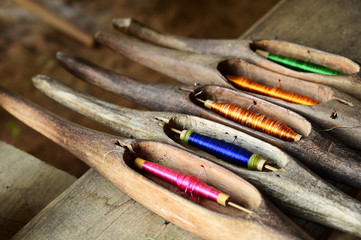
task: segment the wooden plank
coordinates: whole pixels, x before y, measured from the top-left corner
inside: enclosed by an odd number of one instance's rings
[[[90,170],[50,204],[34,218],[20,231],[15,235],[14,239],[145,239],[149,237],[156,239],[199,239],[199,238],[185,231],[152,212],[128,197],[99,174],[93,170]]]
[[[0,140],[0,233],[1,239],[8,239],[20,229],[33,217],[41,210],[74,182],[76,178],[41,161],[32,156],[5,143]]]
[[[361,34],[360,28],[361,24],[361,1],[354,0],[350,1],[336,0],[332,1],[322,0],[317,1],[307,0],[284,0],[273,9],[241,36],[241,38],[248,39],[271,39],[286,40],[333,53],[342,55],[357,61],[361,61],[361,54],[359,50],[361,46],[360,38]]]

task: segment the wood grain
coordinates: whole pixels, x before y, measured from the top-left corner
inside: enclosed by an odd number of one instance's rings
[[[67,149],[112,182],[117,187],[128,194],[132,198],[156,213],[185,229],[201,237],[209,239],[234,239],[241,235],[246,239],[263,239],[267,237],[282,239],[309,239],[310,237],[265,199],[257,189],[248,182],[226,169],[205,159],[173,146],[157,142],[140,140],[126,139],[88,129],[62,119],[53,114],[42,109],[21,97],[1,88],[0,93],[1,106],[18,118],[53,141]],[[134,157],[144,158],[190,175],[198,175],[200,168],[204,168],[205,174],[198,176],[203,182],[211,182],[214,187],[232,196],[234,202],[240,203],[252,211],[251,215],[237,209],[223,206],[209,200],[204,199],[197,204],[179,195],[177,188],[170,188],[144,176],[134,169]],[[64,221],[69,222],[71,218],[63,218],[56,219],[57,225]],[[95,209],[87,207],[89,212]],[[74,227],[79,224],[69,224]],[[72,230],[67,227],[65,231]],[[86,222],[88,219],[81,218]],[[78,231],[77,226],[74,231]]]
[[[83,44],[87,47],[92,47],[94,44],[94,40],[92,35],[84,31],[69,21],[66,20],[55,12],[33,1],[25,0],[13,0],[15,3],[31,12],[40,18],[54,27],[68,35]]]
[[[100,87],[118,95],[122,96],[151,110],[183,113],[201,117],[215,121],[231,127],[256,137],[272,144],[291,154],[318,174],[330,179],[336,180],[357,187],[361,187],[361,180],[359,176],[361,169],[361,157],[335,139],[329,136],[316,126],[312,126],[308,120],[296,113],[291,111],[285,107],[281,107],[264,100],[258,97],[237,90],[216,86],[195,86],[168,84],[151,84],[133,79],[124,75],[113,72],[80,58],[72,56],[68,54],[58,53],[57,56],[62,65],[70,72],[76,76],[90,83]],[[254,130],[228,120],[200,106],[194,95],[200,98],[215,100],[219,100],[223,102],[236,104],[247,108],[252,105],[251,110],[261,113],[279,120],[287,124],[293,129],[297,130],[304,137],[298,142],[287,142],[260,132]],[[296,104],[290,104],[294,108],[302,108],[311,111],[309,106],[303,106]],[[35,86],[41,85],[40,80],[34,80]],[[333,101],[328,106],[333,105],[334,107],[338,104]],[[319,105],[314,108],[326,108]],[[343,118],[341,112],[339,112],[340,118]],[[317,117],[317,112],[313,111]]]
[[[140,38],[169,48],[160,47],[120,34],[116,36],[99,32],[96,36],[97,40],[119,53],[142,64],[174,78],[183,83],[192,84],[196,83],[217,85],[227,87],[236,88],[226,80],[226,75],[236,75],[250,78],[258,83],[270,86],[278,86],[288,91],[311,97],[320,101],[320,104],[311,106],[303,106],[260,95],[255,95],[293,110],[314,121],[324,129],[328,129],[338,126],[356,126],[356,128],[338,128],[329,132],[350,147],[361,149],[360,129],[361,123],[361,117],[359,109],[361,108],[360,95],[361,89],[360,66],[350,59],[285,41],[269,40],[241,40],[237,39],[229,40],[194,39],[159,33],[131,19],[119,19],[115,21],[117,29]],[[322,64],[344,71],[347,75],[334,76],[297,72],[265,59],[253,51],[257,48],[302,59],[311,58],[314,63]],[[336,110],[338,118],[330,117]],[[350,96],[343,91],[355,96],[359,99]],[[328,87],[322,84],[333,86]]]
[[[116,239],[139,239],[149,237],[157,239],[167,239],[178,236],[179,239],[199,239],[198,237],[185,231],[152,212],[133,200],[125,194],[94,170],[90,170],[57,198],[22,229],[17,234],[13,239]]]
[[[292,157],[279,149],[267,143],[242,132],[220,124],[199,117],[169,112],[151,112],[135,110],[110,104],[75,90],[54,79],[44,76],[38,76],[33,79],[38,89],[42,91],[55,100],[88,117],[102,123],[120,133],[128,137],[139,139],[147,139],[167,143],[180,148],[187,148],[178,142],[170,128],[183,129],[196,129],[199,133],[230,142],[236,141],[237,144],[274,162],[280,170],[270,173],[249,170],[237,167],[203,152],[190,148],[188,149],[236,173],[258,187],[277,203],[279,207],[287,212],[331,227],[349,231],[356,235],[360,234],[358,228],[358,222],[361,217],[361,207],[360,203],[332,187]],[[341,222],[339,212],[345,217]],[[317,204],[317,208],[313,207]]]
[[[0,203],[0,233],[1,239],[8,239],[12,236],[19,230],[49,203],[70,186],[76,179],[76,178],[45,163],[28,154],[5,143],[0,140]]]
[[[231,58],[239,58],[248,62],[279,73],[312,82],[328,85],[341,90],[361,100],[361,73],[359,64],[346,57],[335,55],[332,51],[328,53],[317,49],[304,46],[290,42],[266,39],[277,39],[277,35],[266,38],[260,38],[256,37],[257,40],[231,40],[195,39],[160,33],[144,26],[140,23],[133,19],[125,18],[127,19],[114,19],[113,24],[119,30],[138,37],[144,40],[175,49],[193,52],[214,54],[224,56]],[[256,49],[261,49],[273,53],[296,58],[302,60],[306,59],[313,63],[323,65],[333,69],[339,70],[346,74],[341,76],[329,76],[321,74],[314,74],[297,71],[287,68],[261,57],[253,51]],[[317,13],[331,14],[334,9],[338,7],[341,1],[334,1],[331,5],[326,2],[319,5],[305,1],[301,11],[306,9],[305,5],[311,8],[317,8],[324,4],[322,8],[325,12],[319,11]],[[337,17],[329,18],[324,23],[338,25],[337,21],[353,22],[352,17],[357,18],[357,11],[351,11],[345,20],[346,14],[337,14]],[[307,14],[297,13],[301,16],[296,24],[303,20],[307,19],[305,25],[311,25],[316,14],[312,13],[312,17],[310,17],[311,12],[309,10]],[[280,28],[288,30],[288,34],[294,32],[289,30],[288,21],[282,21],[283,24],[277,25],[278,24],[271,25],[276,31]],[[356,9],[360,8],[360,3],[354,1],[349,3],[347,7]],[[299,34],[303,34],[303,38],[309,34],[304,28],[300,31],[298,26],[294,26]],[[289,17],[277,13],[271,16],[277,19],[277,24],[282,17]],[[291,10],[300,11],[300,8],[291,8],[286,10],[288,15]],[[247,39],[254,39],[254,36],[244,37]],[[317,23],[311,26],[321,27]],[[324,29],[317,29],[317,34]],[[293,4],[292,7],[296,6],[298,4]],[[328,25],[325,29],[329,29]],[[355,31],[359,30],[356,27]]]

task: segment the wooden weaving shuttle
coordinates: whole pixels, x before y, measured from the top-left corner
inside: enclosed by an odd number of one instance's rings
[[[109,91],[126,98],[151,110],[176,112],[193,115],[206,118],[226,125],[244,132],[260,139],[268,142],[284,150],[294,156],[305,164],[318,174],[356,187],[361,189],[361,180],[360,176],[361,168],[361,157],[357,154],[315,127],[304,118],[296,113],[274,104],[268,102],[256,97],[242,92],[227,88],[215,86],[198,86],[193,90],[193,86],[189,86],[166,84],[152,84],[138,81],[117,73],[108,70],[77,57],[62,53],[58,53],[57,57],[63,66],[70,72],[76,76],[84,80]],[[296,142],[289,142],[252,129],[233,122],[201,107],[195,99],[194,92],[196,93],[198,98],[208,99],[241,105],[246,108],[252,105],[251,110],[258,112],[279,120],[285,123],[297,132],[303,135],[300,141]]]
[[[50,97],[68,107],[117,131],[125,136],[140,139],[145,139],[167,143],[196,153],[236,173],[256,186],[277,202],[279,206],[289,213],[318,223],[345,231],[361,236],[361,203],[341,192],[320,178],[290,156],[273,146],[249,135],[234,129],[205,119],[189,115],[167,112],[152,112],[135,110],[110,104],[72,89],[56,80],[45,76],[38,76],[33,78],[34,86]],[[280,170],[273,172],[254,171],[238,167],[218,159],[202,152],[187,148],[179,143],[171,128],[180,129],[192,129],[200,133],[230,142],[236,141],[238,145],[260,155],[277,166]]]
[[[345,57],[290,42],[278,40],[251,40],[229,39],[197,39],[178,36],[162,33],[154,30],[140,23],[134,19],[128,18],[113,19],[113,26],[118,30],[146,41],[170,48],[197,53],[203,53],[224,56],[231,58],[239,58],[253,64],[277,73],[316,83],[323,84],[339,89],[361,100],[361,72],[359,64]],[[345,75],[336,75],[334,76],[296,71],[273,62],[255,53],[256,49],[264,50],[274,54],[278,54],[304,60],[331,68],[345,73]]]
[[[306,106],[287,102],[258,94],[250,93],[251,94],[283,106],[299,113],[317,124],[323,129],[330,129],[336,126],[356,126],[354,127],[339,127],[328,132],[346,145],[354,148],[361,149],[361,102],[347,94],[327,86],[305,81],[277,73],[260,67],[240,59],[232,59],[221,56],[206,54],[185,52],[169,49],[144,42],[130,36],[120,33],[116,35],[105,33],[96,33],[96,40],[119,53],[150,68],[154,69],[183,83],[190,84],[198,83],[204,85],[215,85],[232,88],[236,88],[224,77],[230,75],[247,77],[258,83],[270,86],[279,86],[283,89],[313,98],[321,102],[320,104]],[[335,112],[337,117],[333,117]]]
[[[263,239],[267,238],[286,239],[307,239],[311,238],[268,201],[262,197],[261,193],[253,186],[246,181],[227,170],[205,159],[170,145],[157,142],[122,138],[88,129],[72,123],[61,118],[0,87],[0,105],[20,120],[71,152],[97,171],[132,198],[156,213],[185,229],[203,238],[210,239],[237,239],[240,235],[246,239]],[[208,200],[202,200],[197,204],[177,193],[177,189],[153,179],[146,177],[135,170],[134,161],[135,157],[141,157],[170,168],[189,174],[198,176],[200,171],[204,173],[199,177],[204,181],[225,192],[229,193],[233,199],[248,208],[252,213],[248,214],[237,209],[222,206]]]

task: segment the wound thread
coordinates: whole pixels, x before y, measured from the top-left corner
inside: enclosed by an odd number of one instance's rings
[[[180,173],[176,171],[154,163],[145,160],[140,158],[136,158],[134,164],[139,168],[173,185],[178,187],[178,189],[184,192],[192,197],[202,197],[216,202],[224,206],[228,205],[252,215],[252,211],[235,203],[230,201],[230,196],[208,185],[196,177]]]
[[[265,95],[273,97],[287,101],[293,103],[304,105],[315,105],[320,103],[320,102],[316,100],[309,97],[294,93],[289,92],[283,89],[276,87],[271,87],[257,83],[248,78],[237,76],[227,76],[228,80],[233,83],[236,87],[240,88],[240,89]]]
[[[263,170],[266,161],[261,161],[264,159],[257,154],[255,154],[250,151],[235,144],[227,142],[226,141],[213,138],[195,132],[189,129],[190,130],[183,130],[181,136],[180,134],[180,139],[186,143],[212,155],[218,158],[235,165],[238,166],[247,168],[251,170]]]
[[[260,54],[260,55],[265,56],[270,60],[284,66],[295,70],[315,73],[327,75],[344,75],[344,73],[338,71],[324,66],[309,62],[297,59],[291,57],[287,57],[282,55],[274,54],[265,52],[261,50],[256,50],[256,52],[264,52],[264,54]]]
[[[230,196],[221,192],[221,191],[214,188],[208,185],[196,177],[184,174],[157,164],[152,162],[147,161],[140,158],[135,159],[135,165],[139,167],[141,165],[141,169],[173,185],[178,187],[179,190],[184,192],[192,197],[201,197],[217,202],[222,205],[226,206],[230,198]],[[140,160],[142,164],[137,164]]]
[[[240,106],[231,104],[226,104],[214,102],[210,100],[206,100],[204,104],[206,107],[219,114],[229,119],[247,127],[260,131],[283,140],[298,142],[302,136],[298,134],[282,122],[271,118],[265,115],[256,113]]]

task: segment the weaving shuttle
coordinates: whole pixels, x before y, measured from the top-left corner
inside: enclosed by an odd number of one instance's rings
[[[38,76],[33,79],[35,86],[53,99],[87,116],[108,126],[126,136],[131,136],[138,139],[150,139],[166,143],[185,149],[187,149],[177,141],[170,128],[185,129],[195,129],[202,134],[210,134],[214,137],[231,142],[237,139],[237,144],[253,152],[258,154],[277,165],[280,170],[273,172],[266,172],[254,171],[240,168],[198,151],[196,153],[236,173],[246,179],[265,192],[270,197],[276,200],[280,207],[288,212],[316,222],[358,235],[360,235],[361,204],[333,187],[317,176],[289,155],[269,144],[244,133],[214,122],[193,116],[166,112],[148,112],[128,109],[114,105],[110,108],[108,104],[90,96],[76,91],[57,81],[48,77]]]
[[[113,26],[118,30],[134,36],[140,39],[170,48],[188,52],[212,54],[232,58],[238,58],[271,71],[311,82],[327,85],[341,90],[361,100],[361,73],[359,64],[345,57],[290,42],[278,40],[251,40],[229,39],[196,39],[162,33],[154,30],[131,18],[120,18],[118,19],[113,19]],[[267,51],[274,54],[278,54],[303,60],[316,64],[323,65],[332,69],[337,70],[346,75],[338,75],[334,76],[298,71],[283,66],[266,59],[259,54],[255,54],[257,49]]]
[[[353,128],[345,127],[337,128],[328,132],[345,144],[353,148],[361,149],[361,105],[359,100],[333,88],[323,85],[317,83],[309,82],[275,72],[248,62],[244,60],[222,56],[181,51],[166,48],[143,42],[133,37],[128,36],[124,34],[113,35],[105,33],[97,33],[96,40],[117,52],[146,66],[176,79],[181,82],[188,84],[200,83],[206,85],[216,85],[236,89],[226,78],[225,76],[229,75],[240,76],[249,78],[258,83],[270,86],[277,86],[288,91],[310,97],[317,100],[322,103],[316,105],[306,106],[291,103],[270,97],[252,93],[251,94],[285,107],[297,112],[301,114],[317,124],[324,130],[332,128],[336,126],[357,126]],[[337,118],[330,117],[336,110]],[[326,76],[332,78],[341,76]]]
[[[300,115],[284,108],[268,102],[246,93],[222,87],[214,86],[197,86],[197,87],[182,85],[162,84],[151,84],[134,80],[128,77],[108,70],[79,58],[59,52],[57,56],[62,65],[73,74],[84,80],[128,99],[152,110],[161,111],[169,111],[193,115],[206,118],[234,128],[270,143],[278,147],[294,156],[320,175],[361,188],[361,180],[359,176],[361,169],[361,157],[357,154],[323,132]],[[240,105],[254,111],[282,121],[297,132],[304,136],[299,142],[287,142],[255,130],[246,127],[224,118],[202,107],[196,98],[207,99]]]
[[[280,239],[312,239],[264,198],[258,190],[246,181],[227,170],[207,160],[175,147],[157,142],[126,139],[84,128],[56,116],[20,97],[0,87],[0,105],[20,120],[71,152],[101,174],[116,186],[137,201],[151,210],[188,231],[207,239],[235,239],[241,235],[246,239],[263,239],[268,237]],[[202,166],[208,174],[201,176],[203,181],[211,182],[214,186],[232,194],[234,199],[242,203],[252,210],[252,215],[235,209],[220,206],[215,203],[204,201],[197,204],[179,195],[176,188],[169,188],[141,175],[133,164],[134,156],[147,158],[154,162],[161,162],[165,165],[190,174],[197,175]]]

